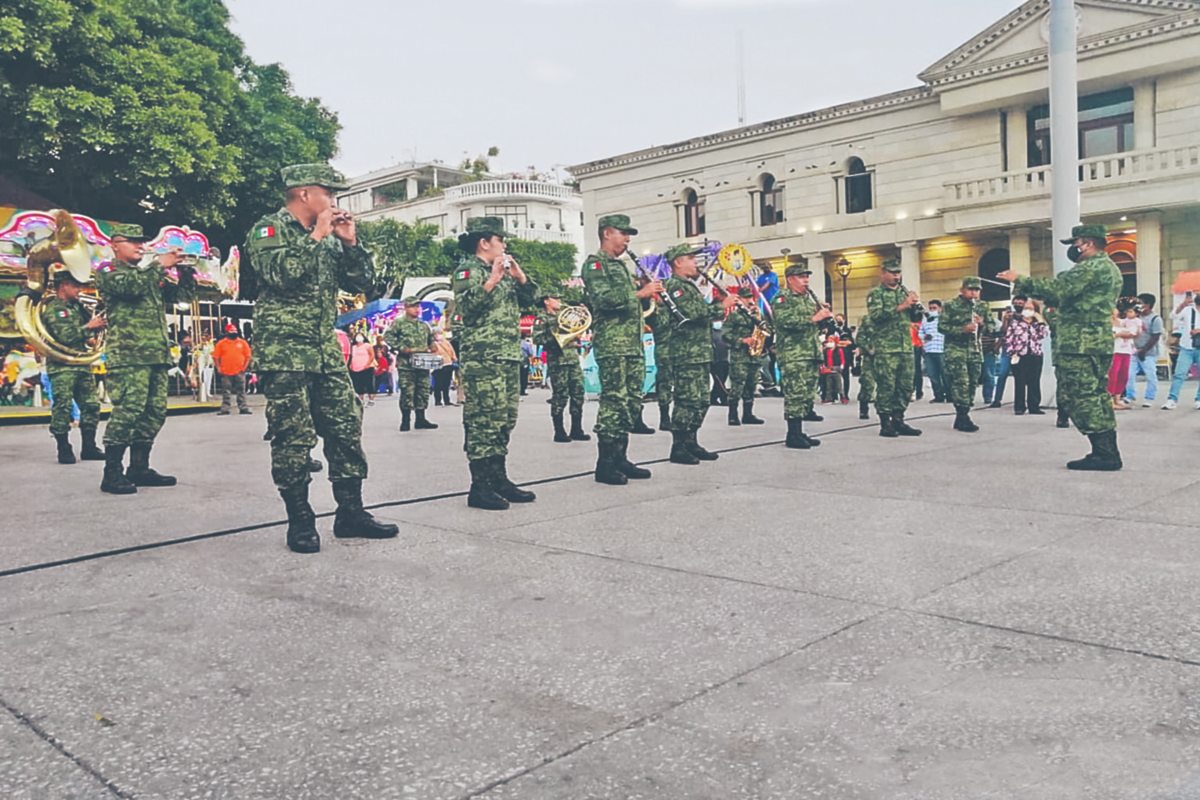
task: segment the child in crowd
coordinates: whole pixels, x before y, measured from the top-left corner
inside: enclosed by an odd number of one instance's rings
[[[1117,410],[1126,410],[1131,407],[1124,399],[1125,390],[1128,380],[1131,359],[1134,352],[1134,341],[1141,331],[1142,323],[1136,298],[1121,298],[1113,317],[1114,350],[1108,377],[1108,392],[1112,399],[1112,407]]]

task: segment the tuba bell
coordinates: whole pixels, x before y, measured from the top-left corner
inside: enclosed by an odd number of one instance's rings
[[[568,346],[583,333],[591,327],[592,321],[592,316],[587,306],[577,305],[563,306],[556,318],[557,331],[552,335],[561,348],[565,352]]]
[[[41,310],[47,299],[44,295],[49,284],[52,265],[59,264],[80,284],[90,283],[92,274],[90,249],[82,233],[67,211],[59,209],[51,212],[54,222],[54,229],[50,237],[32,246],[26,257],[26,285],[19,293],[14,306],[14,317],[18,330],[36,352],[53,361],[75,366],[88,366],[100,357],[103,347],[103,336],[99,333],[86,350],[69,347],[53,339],[46,330],[41,318]],[[90,298],[80,297],[80,302],[96,307]]]

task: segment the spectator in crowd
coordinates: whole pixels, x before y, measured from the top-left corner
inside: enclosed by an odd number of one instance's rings
[[[1002,344],[998,326],[990,324],[983,327],[981,334],[981,346],[983,361],[981,383],[984,403],[988,405],[992,403],[996,388],[999,354]]]
[[[198,396],[211,396],[214,392],[214,377],[215,371],[212,354],[215,346],[211,332],[205,331],[201,333],[201,344],[193,351],[193,367],[199,389]]]
[[[222,396],[222,405],[217,414],[228,415],[231,411],[230,393],[235,394],[240,415],[248,415],[252,413],[246,401],[246,374],[251,361],[251,347],[240,335],[235,324],[226,324],[224,337],[213,346],[212,356],[216,370],[220,377]]]
[[[377,336],[374,351],[376,365],[375,370],[374,385],[377,391],[383,391],[389,395],[393,394],[395,385],[393,377],[392,364],[387,345]]]
[[[944,336],[939,332],[938,328],[942,305],[940,300],[934,299],[929,301],[924,319],[919,325],[918,332],[924,353],[923,360],[925,374],[929,378],[933,395],[931,403],[945,403],[946,399],[943,381],[944,373]]]
[[[531,360],[538,354],[530,336],[524,336],[521,340],[521,349],[522,357],[519,376],[520,380],[520,395],[526,395],[530,377]]]
[[[914,355],[914,377],[913,392],[916,399],[921,399],[924,397],[923,386],[924,381],[922,365],[923,361],[923,343],[919,333],[919,323],[913,322],[910,326],[910,334]]]
[[[843,368],[845,364],[845,350],[841,345],[839,337],[836,333],[831,333],[826,337],[823,347],[823,359],[820,369],[822,384],[822,403],[836,403],[840,399],[843,404],[848,403],[848,398],[845,392],[843,380]]]
[[[855,345],[853,328],[848,325],[844,315],[839,313],[834,316],[832,330],[837,336],[838,346],[842,351],[841,361],[843,365],[842,372],[842,387],[843,396],[848,396],[850,389],[850,380],[853,363],[853,356]]]
[[[433,389],[435,405],[452,406],[457,404],[450,400],[450,390],[457,366],[457,355],[453,346],[446,338],[443,332],[435,330],[433,336],[433,353],[442,357],[442,366],[433,372]]]
[[[350,360],[352,345],[350,338],[346,331],[336,327],[335,332],[342,351],[344,361],[348,364]]]
[[[1020,318],[1028,299],[1022,295],[1014,295],[1011,302],[1011,306],[1002,315],[999,335],[1001,346],[999,354],[995,392],[990,407],[995,408],[1001,407],[1006,382],[1012,370],[1011,357],[1007,351],[1005,345],[1008,329],[1012,321]]]
[[[769,263],[765,263],[760,267],[761,273],[755,281],[760,293],[767,303],[771,303],[779,292],[779,280],[772,267]]]
[[[1044,359],[1043,344],[1048,329],[1037,302],[1029,301],[1023,304],[1020,314],[1013,314],[1005,327],[1004,349],[1015,384],[1014,411],[1016,415],[1030,414],[1039,415],[1046,413],[1041,409],[1041,387],[1040,382]]]
[[[350,354],[349,369],[354,389],[360,400],[369,406],[374,406],[374,379],[375,359],[373,346],[367,343],[365,335],[359,332],[354,338]]]
[[[168,375],[176,378],[182,384],[194,389],[195,385],[190,378],[192,363],[192,354],[193,344],[191,335],[185,333],[177,346],[178,352],[177,356],[173,347],[172,353],[175,363],[168,371]]]
[[[1145,376],[1146,386],[1142,407],[1150,407],[1156,398],[1157,390],[1157,362],[1159,354],[1159,344],[1164,331],[1163,320],[1154,310],[1157,298],[1151,292],[1138,295],[1139,305],[1139,312],[1142,324],[1141,330],[1134,342],[1134,349],[1125,396],[1127,403],[1133,404],[1137,397],[1136,378],[1139,373]]]
[[[1120,298],[1113,316],[1113,356],[1108,375],[1108,392],[1111,398],[1113,408],[1117,410],[1128,410],[1131,406],[1123,400],[1129,377],[1131,360],[1135,349],[1135,341],[1143,328],[1136,304],[1127,298]]]
[[[1165,410],[1175,409],[1185,380],[1194,366],[1200,366],[1200,294],[1193,296],[1193,292],[1188,292],[1178,307],[1173,320],[1173,331],[1179,338],[1179,353],[1177,358],[1167,402],[1161,407]],[[1193,402],[1196,409],[1200,411],[1200,382]]]

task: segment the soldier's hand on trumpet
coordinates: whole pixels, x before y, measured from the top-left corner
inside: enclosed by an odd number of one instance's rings
[[[343,244],[349,247],[353,247],[357,245],[356,223],[351,214],[341,209],[334,208],[334,214],[332,220],[332,232]]]
[[[104,329],[107,325],[107,318],[104,316],[98,315],[94,317],[87,323],[83,326],[85,330],[97,330]]]
[[[158,262],[164,267],[174,267],[180,264],[183,255],[180,250],[172,249],[157,255]]]

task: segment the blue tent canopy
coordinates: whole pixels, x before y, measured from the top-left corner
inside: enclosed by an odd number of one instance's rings
[[[385,312],[401,304],[401,301],[393,299],[379,299],[366,304],[362,308],[340,315],[336,321],[336,327],[344,327],[361,319]]]

